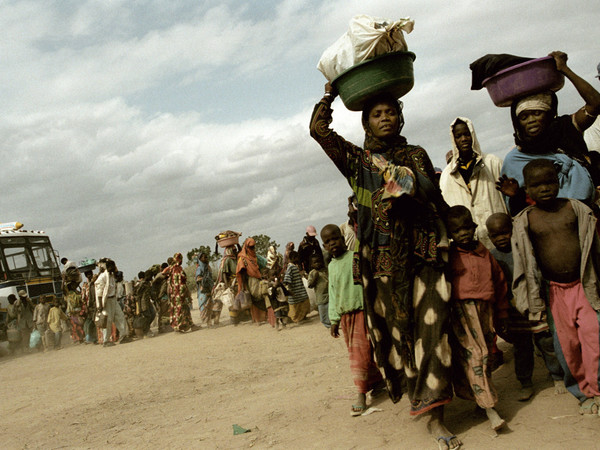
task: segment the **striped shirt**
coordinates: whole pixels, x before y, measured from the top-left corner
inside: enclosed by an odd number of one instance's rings
[[[290,295],[288,298],[288,303],[293,304],[302,302],[309,298],[305,288],[298,268],[295,264],[289,263],[283,281],[286,287],[290,291]]]

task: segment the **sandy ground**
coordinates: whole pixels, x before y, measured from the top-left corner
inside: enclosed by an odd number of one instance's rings
[[[382,411],[359,417],[350,417],[350,406],[355,396],[343,339],[332,339],[313,311],[308,321],[297,327],[279,332],[267,325],[258,326],[248,323],[231,326],[225,316],[221,327],[184,334],[170,333],[110,348],[88,345],[66,345],[63,350],[0,358],[0,448],[264,448],[290,449],[319,448],[369,448],[436,449],[437,445],[426,431],[424,421],[409,418],[407,400],[394,404],[387,398],[377,399],[373,405]],[[509,424],[498,436],[490,429],[484,414],[477,411],[473,403],[456,399],[446,408],[447,426],[463,440],[465,449],[503,448],[518,449],[600,448],[600,417],[578,416],[576,400],[570,394],[556,395],[541,361],[537,358],[534,380],[537,392],[533,400],[524,403],[513,400],[519,384],[513,375],[512,353],[508,345],[502,345],[507,363],[493,374],[500,396],[498,410]],[[233,424],[237,424],[251,432],[233,435]],[[195,320],[199,311],[193,310]]]

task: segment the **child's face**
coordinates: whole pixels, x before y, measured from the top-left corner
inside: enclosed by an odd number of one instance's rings
[[[452,238],[456,244],[462,247],[472,244],[476,228],[476,225],[469,216],[460,218],[450,219],[448,222],[448,230]]]
[[[489,224],[487,228],[488,230],[488,235],[494,246],[500,251],[507,252],[511,250],[512,224],[508,223],[503,223],[495,222]]]
[[[556,171],[550,168],[540,168],[530,172],[529,176],[526,183],[525,189],[530,198],[537,204],[542,206],[553,202],[557,198],[559,187],[558,177]]]
[[[335,228],[336,229],[327,229],[320,235],[323,241],[323,245],[328,252],[334,257],[338,257],[342,255],[346,250],[345,242],[343,237],[339,229]]]
[[[323,263],[321,259],[322,258],[314,257],[312,258],[311,259],[311,268],[317,270],[319,270],[324,267]]]

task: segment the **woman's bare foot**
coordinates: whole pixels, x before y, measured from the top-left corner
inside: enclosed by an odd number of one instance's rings
[[[491,425],[491,428],[496,431],[500,429],[505,426],[506,422],[502,419],[494,408],[485,408],[485,411],[487,416],[490,421]]]
[[[443,406],[435,408],[429,412],[429,421],[427,425],[428,430],[438,445],[439,450],[457,450],[462,444],[462,442],[446,428],[443,422]]]
[[[553,380],[555,389],[555,394],[563,394],[567,393],[567,390],[563,380]]]

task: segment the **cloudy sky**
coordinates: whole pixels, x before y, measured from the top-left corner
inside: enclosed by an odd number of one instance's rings
[[[408,15],[416,21],[414,31],[405,37],[410,50],[416,52],[414,89],[404,98],[406,125],[403,132],[410,142],[425,147],[438,167],[450,146],[448,126],[457,115],[471,117],[484,151],[504,156],[513,143],[508,110],[494,107],[486,91],[470,91],[470,63],[486,53],[508,53],[539,58],[554,50],[567,51],[571,68],[600,88],[594,76],[600,57],[600,9],[595,1],[425,1],[277,0],[233,1],[170,0],[140,1],[117,0],[7,1],[0,2],[0,103],[0,174],[1,178],[0,221],[21,221],[27,229],[46,230],[60,254],[76,261],[89,257],[112,257],[128,278],[169,256],[202,245],[214,246],[214,237],[220,230],[233,229],[248,235],[267,234],[281,244],[301,240],[306,226],[344,222],[349,187],[308,134],[309,113],[322,94],[325,78],[315,69],[322,52],[347,30],[350,17],[361,13],[395,20]],[[334,128],[352,142],[362,144],[359,114],[347,111],[339,99],[334,104]],[[583,103],[569,82],[559,94],[561,113],[571,113]]]

